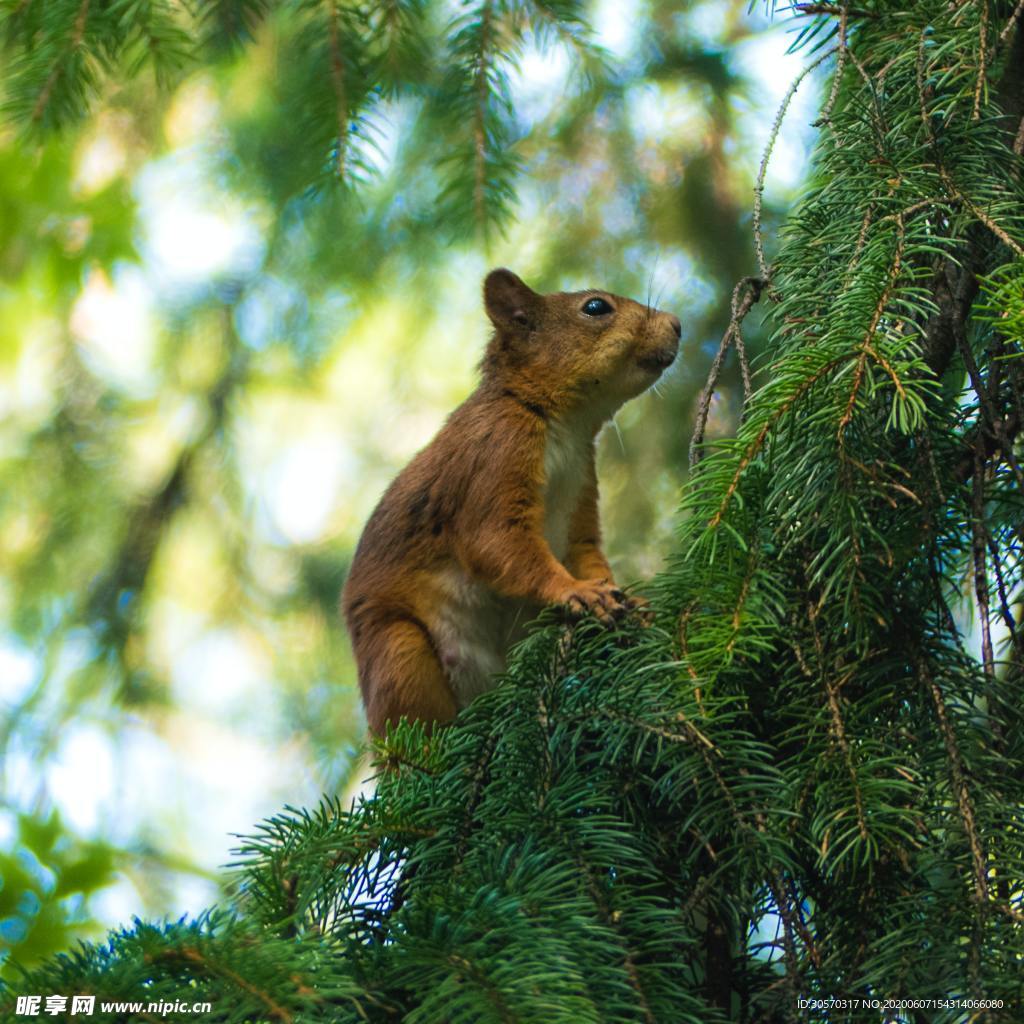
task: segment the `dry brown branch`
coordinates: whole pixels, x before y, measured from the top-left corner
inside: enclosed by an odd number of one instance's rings
[[[984,83],[988,60],[986,52],[988,21],[988,4],[984,2],[981,6],[981,14],[979,32],[979,48],[978,69],[973,100],[972,121],[980,119],[981,99],[984,88]]]

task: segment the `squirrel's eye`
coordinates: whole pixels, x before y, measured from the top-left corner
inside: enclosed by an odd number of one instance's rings
[[[612,306],[605,300],[599,297],[595,297],[588,300],[582,307],[582,312],[589,316],[600,316],[605,315],[614,311]]]

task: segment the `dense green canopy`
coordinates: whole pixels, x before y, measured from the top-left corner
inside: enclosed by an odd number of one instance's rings
[[[368,773],[357,756],[364,726],[336,601],[359,530],[387,482],[470,389],[487,333],[478,284],[489,267],[506,262],[542,290],[598,284],[659,303],[686,319],[686,355],[653,395],[631,404],[602,441],[601,466],[606,542],[621,579],[651,576],[671,541],[695,395],[728,316],[726,295],[749,264],[750,189],[775,99],[762,95],[766,54],[783,50],[735,0],[689,11],[667,2],[630,14],[619,5],[492,5],[498,17],[487,90],[476,93],[501,152],[517,154],[516,197],[480,212],[451,190],[474,169],[475,151],[462,146],[466,117],[445,98],[474,75],[465,9],[410,2],[393,6],[391,70],[380,67],[383,5],[362,21],[354,4],[337,5],[347,53],[367,52],[360,76],[381,76],[369,92],[350,89],[350,158],[340,170],[332,148],[338,121],[330,55],[329,4],[135,4],[50,0],[0,5],[7,109],[0,141],[0,583],[0,947],[25,964],[137,913],[174,916],[216,900],[232,837],[281,805],[348,790]],[[727,430],[736,417],[736,367],[730,362],[712,413],[712,431]],[[161,64],[146,47],[154,19],[179,43]],[[783,162],[773,180],[792,181],[798,172]]]

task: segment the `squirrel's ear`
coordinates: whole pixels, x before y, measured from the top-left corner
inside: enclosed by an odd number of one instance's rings
[[[483,288],[485,308],[488,316],[497,329],[531,329],[535,326],[540,296],[532,290],[514,273],[504,268],[499,268],[490,272],[485,279]]]

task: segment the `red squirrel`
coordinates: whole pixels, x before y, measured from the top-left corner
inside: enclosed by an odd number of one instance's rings
[[[678,317],[601,290],[539,295],[508,269],[496,269],[483,282],[484,305],[494,330],[482,361],[480,385],[387,489],[364,529],[343,591],[343,604],[369,726],[378,735],[402,717],[431,724],[448,722],[478,695],[492,688],[505,666],[508,647],[522,636],[523,626],[545,605],[562,605],[572,617],[590,613],[609,626],[632,605],[617,585],[601,548],[594,443],[599,430],[625,401],[642,393],[659,378],[676,356],[682,329]]]

